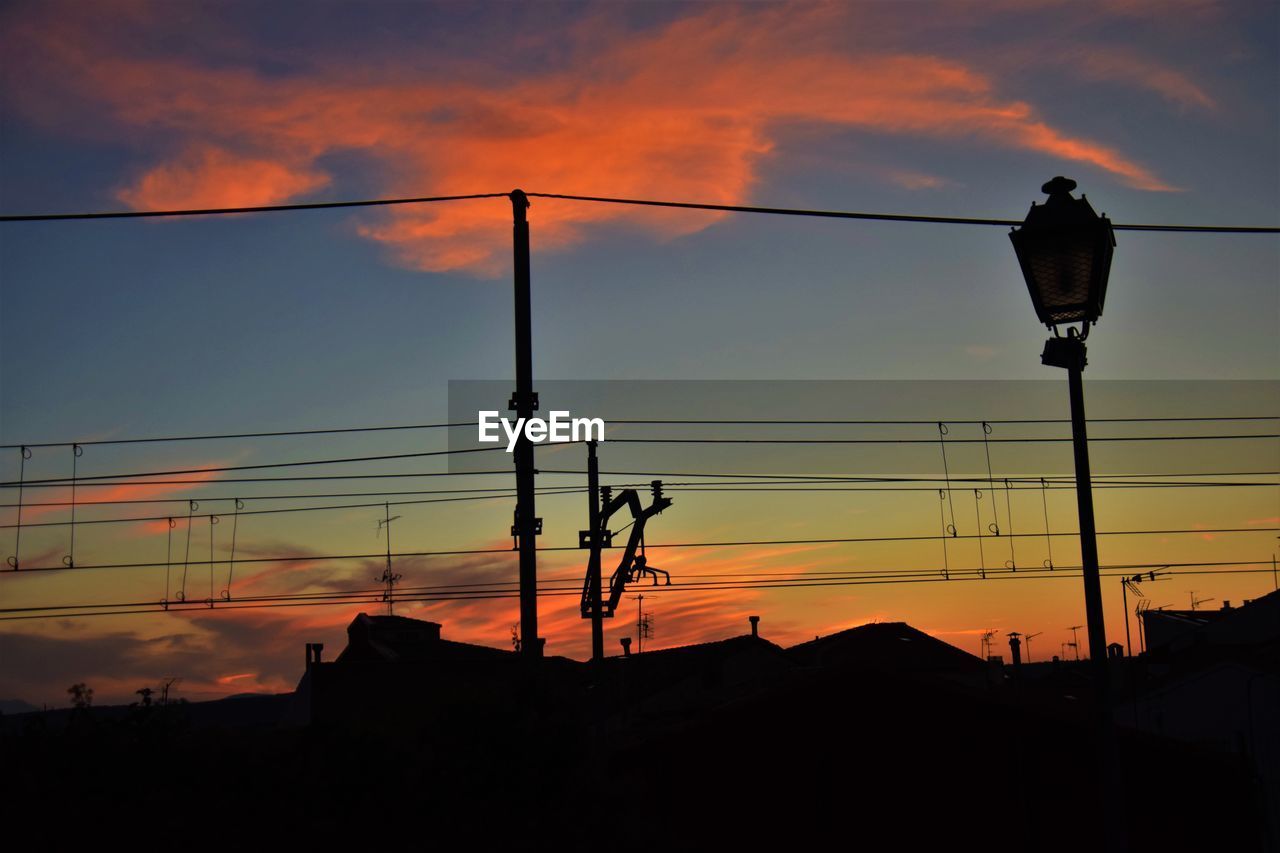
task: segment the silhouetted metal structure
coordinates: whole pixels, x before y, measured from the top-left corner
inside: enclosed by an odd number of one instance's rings
[[[980,657],[985,661],[989,660],[992,654],[992,640],[996,633],[996,629],[988,629],[982,633],[980,640]]]
[[[519,557],[521,652],[530,658],[541,657],[542,643],[538,637],[536,536],[541,532],[542,520],[536,516],[534,457],[533,444],[522,430],[514,449],[516,476],[517,506],[512,532],[518,541]],[[528,197],[521,189],[515,189],[509,195],[513,209],[514,304],[516,390],[507,406],[521,418],[530,419],[538,407],[537,395],[533,390],[529,227],[527,217]]]
[[[651,517],[671,506],[672,500],[663,495],[661,480],[651,482],[653,501],[647,508],[642,506],[637,490],[628,487],[614,496],[610,487],[598,487],[598,464],[595,442],[588,442],[588,474],[591,496],[589,504],[591,529],[579,531],[579,547],[590,549],[587,574],[584,583],[580,607],[582,617],[592,621],[593,659],[602,660],[604,656],[602,618],[613,618],[627,585],[647,576],[652,577],[654,585],[658,585],[660,574],[670,586],[670,575],[666,571],[649,565],[644,550],[645,525]],[[607,598],[603,588],[601,566],[601,550],[612,545],[613,531],[608,529],[610,518],[624,507],[628,508],[633,518],[627,543],[617,568],[610,577]]]
[[[1078,630],[1082,627],[1086,627],[1081,625],[1076,625],[1074,626],[1070,626],[1065,630],[1069,630],[1072,632],[1073,640],[1067,645],[1074,649],[1075,659],[1079,660]],[[1092,655],[1092,648],[1090,651]]]
[[[1193,612],[1197,610],[1200,604],[1211,602],[1217,599],[1212,597],[1206,598],[1196,598],[1196,591],[1192,590],[1189,594],[1190,598],[1191,608],[1190,608]]]
[[[399,515],[393,517],[389,515],[389,501],[384,506],[384,518],[378,520],[377,530],[380,535],[385,528],[386,534],[386,560],[383,574],[375,580],[384,585],[383,601],[387,603],[387,615],[393,615],[394,599],[394,587],[404,576],[393,571],[391,551],[391,522],[400,519]]]
[[[1041,635],[1044,632],[1034,632],[1036,633],[1026,634],[1023,637],[1026,647],[1026,662],[1029,664],[1033,662],[1032,656],[1031,643],[1032,639]]]
[[[589,599],[592,636],[592,660],[600,661],[604,660],[604,651],[601,564],[602,534],[600,516],[599,470],[596,441],[588,441],[588,479],[589,531],[580,531],[580,543],[585,533],[589,549],[587,587],[584,593]]]

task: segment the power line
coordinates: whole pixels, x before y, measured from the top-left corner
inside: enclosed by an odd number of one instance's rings
[[[810,579],[816,580],[861,578],[932,577],[946,571],[953,575],[972,575],[1009,573],[1027,577],[1036,577],[1039,572],[1081,570],[1081,565],[1060,565],[1051,570],[1039,568],[1019,570],[1004,568],[959,568],[867,569],[752,571],[682,574],[670,585],[688,589],[708,578],[721,578],[726,585],[759,580],[763,583]],[[1136,570],[1249,566],[1270,566],[1270,560],[1252,561],[1180,562],[1111,564],[1100,567],[1105,570]],[[356,590],[331,590],[320,592],[280,593],[234,597],[236,602],[247,602],[286,599],[294,600],[382,594],[382,588]],[[456,582],[444,584],[400,586],[402,592],[421,592],[447,590],[492,588],[515,589],[517,584],[510,580],[475,582]],[[81,609],[106,606],[117,607],[141,606],[154,603],[150,600],[107,605],[100,602],[88,604],[10,607],[0,609],[0,614],[31,611]],[[548,576],[541,579],[547,583],[581,585],[581,579],[577,574]]]
[[[122,473],[36,479],[24,482],[14,481],[0,482],[0,487],[34,486],[73,483],[79,485],[82,481],[132,479],[153,476],[170,476],[293,467],[304,467],[361,462],[382,461],[500,451],[506,450],[500,444],[492,447],[458,449],[290,462]],[[609,443],[669,444],[745,444],[932,445],[937,442],[932,439],[786,439],[764,438],[612,438]],[[1223,434],[1217,435],[1149,436],[1109,436],[1090,438],[1091,442],[1242,440],[1278,439],[1280,434]],[[1073,440],[1068,437],[1060,438],[1014,437],[986,439],[949,439],[948,443],[1066,443]],[[556,441],[559,446],[581,443]]]
[[[686,492],[737,493],[800,492],[932,492],[937,490],[932,486],[913,487],[905,486],[864,486],[856,487],[826,486],[804,487],[770,485],[757,488],[731,482],[722,484],[668,485],[673,491]],[[236,510],[237,516],[246,516],[371,508],[387,505],[402,506],[515,498],[517,494],[508,490],[482,489],[460,491],[481,491],[489,494],[370,503],[275,508],[262,510]],[[138,516],[0,524],[0,529],[22,529],[87,525],[172,521],[174,516]],[[1277,487],[1280,483],[1161,483],[1141,484],[1109,483],[1098,485],[1099,489],[1184,488]],[[91,502],[77,504],[82,509],[88,506],[139,503],[193,503],[190,498]],[[581,494],[586,490],[580,487],[562,486],[538,489],[536,493],[546,496]],[[210,512],[198,515],[188,515],[188,524],[194,519],[217,519],[229,514],[225,512]],[[261,500],[265,499],[251,496],[242,498],[199,498],[204,502]],[[43,506],[77,506],[71,502],[26,503],[24,507]],[[1044,486],[1021,484],[1011,490],[1041,490]],[[1072,484],[1055,484],[1049,490],[1075,490]],[[451,490],[409,492],[401,494],[434,494]],[[398,493],[359,493],[374,497]],[[300,495],[293,498],[320,498],[320,495]],[[0,503],[0,507],[17,506]]]
[[[777,540],[754,540],[680,543],[647,543],[646,548],[724,547],[771,545],[864,543],[877,542],[924,541],[978,539],[989,539],[994,538],[991,534],[963,535],[930,535],[924,536],[824,538]],[[1189,529],[1098,531],[1097,536],[1160,535],[1209,533],[1216,534],[1263,532],[1278,531],[1280,527],[1252,527],[1244,528]],[[1056,532],[1047,534],[1041,533],[1010,533],[1001,535],[1013,538],[1040,538],[1047,535],[1061,537],[1079,537],[1079,532]],[[553,548],[539,550],[561,550]]]
[[[306,606],[334,606],[382,603],[381,592],[349,592],[341,592],[240,599],[229,601],[192,600],[180,603],[160,603],[147,607],[138,607],[149,602],[119,604],[71,605],[54,605],[34,614],[29,612],[32,608],[0,611],[5,614],[22,613],[0,616],[0,622],[27,619],[133,615],[151,613],[209,613],[227,610]],[[979,582],[990,580],[1037,580],[1078,578],[1080,572],[1067,570],[1052,571],[998,572],[988,569],[984,576],[972,569],[970,574],[941,576],[941,570],[935,570],[930,576],[865,578],[792,582],[788,581],[722,584],[674,584],[659,588],[656,592],[704,591],[758,589],[816,588],[858,585],[884,585],[930,583]],[[516,597],[520,594],[516,588],[460,592],[446,588],[440,592],[407,592],[396,599],[401,602],[499,599]],[[1267,573],[1269,569],[1218,569],[1169,571],[1177,575],[1217,575]],[[560,587],[544,587],[537,592],[540,597],[580,595],[575,585]],[[66,614],[66,609],[87,608],[133,608]],[[1104,572],[1103,577],[1122,577],[1124,572]],[[1253,562],[1224,565],[1254,565]]]
[[[610,204],[705,210],[727,212],[863,220],[921,223],[1017,227],[1023,224],[1023,220],[874,213],[733,205],[710,203],[697,203],[530,192],[528,197],[534,197]],[[1280,227],[1268,226],[1223,226],[1113,224],[1114,230],[1219,233],[1280,233]]]
[[[701,483],[692,485],[664,484],[664,488],[683,493],[695,492],[724,493],[751,492],[756,493],[781,492],[836,492],[896,492],[909,493],[938,491],[936,486],[810,486],[768,485],[748,486],[735,483]],[[1174,489],[1199,488],[1280,488],[1280,482],[1252,483],[1119,483],[1094,484],[1096,490]],[[1009,486],[1009,491],[1038,491],[1042,488],[1053,491],[1075,491],[1075,484],[1063,483],[1049,484],[1043,487],[1027,483]],[[1002,479],[996,478],[991,481],[997,487],[1003,489]],[[972,482],[988,482],[984,480]]]
[[[951,541],[995,537],[987,534],[963,534],[957,536],[941,535],[863,537],[839,537],[765,540],[733,540],[702,542],[646,543],[647,549],[757,546],[811,544],[815,545],[902,542]],[[385,553],[369,554],[321,555],[299,555],[211,560],[190,560],[187,565],[196,566],[283,562],[324,562],[341,560],[384,559]],[[1259,527],[1242,528],[1206,528],[1098,531],[1097,536],[1263,533],[1280,531],[1280,527]],[[140,562],[136,563],[58,565],[30,568],[0,573],[0,578],[33,572],[149,568],[167,566],[165,562]],[[486,548],[392,553],[392,557],[402,558],[491,554],[515,554],[512,548]],[[1042,532],[1035,533],[1013,533],[1000,535],[1011,538],[1078,537],[1078,532]],[[577,551],[582,549],[576,545],[540,547],[539,552]],[[605,546],[611,550],[623,546]]]
[[[265,432],[216,434],[89,440],[54,442],[29,442],[21,444],[2,444],[0,449],[65,447],[74,445],[87,446],[118,445],[236,439],[288,437],[316,435],[394,431],[423,430],[469,426],[475,426],[475,422],[458,423],[436,423],[344,428],[328,428]]]
[[[841,486],[842,480],[817,480],[810,478],[775,480],[745,480],[670,482],[664,484],[665,488],[686,492],[700,491],[715,492],[821,491],[840,492],[897,492],[936,491],[936,486],[879,485]],[[200,503],[319,499],[509,492],[510,486],[472,489],[398,490],[363,492],[270,495],[200,496],[195,497]],[[1108,480],[1094,485],[1099,489],[1278,487],[1280,482],[1124,481]],[[1048,478],[1004,477],[950,478],[955,483],[995,483],[1002,486],[1007,479],[1011,490],[1075,490],[1074,480],[1065,476]],[[191,497],[85,500],[76,502],[79,508],[123,505],[186,504]],[[25,508],[71,507],[72,501],[25,501],[20,505]],[[606,484],[614,488],[647,487],[650,482],[623,482]],[[546,486],[536,490],[538,494],[555,494],[571,486]],[[933,478],[902,478],[885,482],[942,482]],[[0,509],[19,507],[18,503],[0,503]],[[193,481],[209,486],[211,481]],[[813,486],[813,488],[789,488],[792,486]],[[774,485],[779,488],[754,488]],[[1040,479],[1047,480],[1043,487]]]
[[[1022,220],[822,210],[636,199],[550,193],[528,192],[528,197],[610,204],[705,210],[722,212],[917,223],[1014,227],[1022,225]],[[246,207],[148,211],[114,211],[110,212],[0,215],[0,222],[15,222],[203,216],[414,204],[492,198],[510,198],[510,193],[484,193],[467,195],[289,204]],[[1242,234],[1247,233],[1280,233],[1280,227],[1263,226],[1170,225],[1148,224],[1112,224],[1114,230]]]
[[[141,485],[193,485],[204,486],[242,483],[306,482],[311,481],[389,479],[464,476],[510,476],[512,471],[508,469],[480,471],[446,471],[442,472],[323,475],[241,478],[219,478],[215,480],[130,480],[122,485],[134,486]],[[54,488],[68,485],[67,481],[48,481],[35,484],[28,480],[24,485],[29,488]],[[117,487],[122,484],[115,482],[86,482],[82,480],[77,483],[78,488],[95,487]],[[0,488],[19,488],[18,484],[13,482],[0,482]]]
[[[197,496],[200,503],[211,503],[239,501],[257,501],[325,499],[360,497],[407,496],[438,494],[460,494],[506,492],[510,491],[510,486],[484,488],[462,489],[393,490],[389,491],[271,495]],[[99,500],[79,501],[78,506],[82,508],[98,506],[185,503],[189,501],[188,497]],[[23,508],[71,506],[71,501],[48,501],[44,502],[23,502]],[[538,493],[568,488],[563,486],[543,487]],[[0,503],[0,508],[17,508],[17,503]],[[198,481],[207,485],[209,481]]]
[[[511,469],[500,470],[324,475],[243,478],[219,478],[215,480],[131,480],[124,485],[190,485],[203,486],[245,483],[260,483],[394,479],[465,476],[511,476]],[[731,472],[708,473],[639,471],[617,472],[600,472],[608,476],[663,476],[803,479],[822,482],[932,482],[927,478],[900,478],[841,474],[833,475],[739,473]],[[1236,471],[1230,472],[1153,473],[1137,474],[1093,474],[1094,481],[1105,478],[1126,477],[1132,478],[1234,476],[1263,476],[1280,474],[1280,471]],[[586,471],[538,468],[535,472],[541,475],[567,475],[586,476]],[[33,484],[28,480],[24,486],[34,488],[55,488],[67,485],[66,481]],[[1040,477],[1032,474],[997,478],[1039,483]],[[953,476],[951,482],[988,483],[987,476],[961,478]],[[118,487],[119,483],[96,483],[81,481],[77,482],[78,488],[95,487]],[[1044,478],[1074,482],[1074,478],[1068,475],[1048,475]],[[0,482],[0,488],[18,488],[17,482]]]
[[[798,480],[818,482],[945,482],[942,478],[870,476],[841,474],[831,475],[779,474],[724,472],[711,473],[644,471],[601,471],[600,476],[735,478],[748,478],[766,480]],[[1091,479],[1132,479],[1170,477],[1222,476],[1266,476],[1279,475],[1280,471],[1182,473],[1171,474],[1161,473],[1093,474]],[[1039,483],[1040,479],[1056,479],[1074,483],[1074,475],[1018,475],[995,478],[1000,482],[1007,479],[1013,482]],[[537,473],[586,476],[586,471],[540,468]],[[951,476],[948,480],[955,482],[988,483],[989,477],[970,477],[966,478]]]
[[[369,508],[387,506],[400,506],[515,498],[517,493],[508,491],[503,493],[493,494],[370,503],[278,508],[261,510],[237,510],[236,514],[240,517],[260,515]],[[75,521],[29,522],[20,526],[24,529],[38,527],[53,527],[57,526],[120,523],[136,523],[171,520],[173,516],[151,516],[96,519],[79,519]],[[543,490],[539,494],[550,496],[583,493],[585,488],[568,486]],[[188,516],[188,522],[194,519],[220,518],[229,514],[222,512]],[[14,524],[0,524],[0,529],[14,529],[20,525]],[[253,499],[242,497],[241,501]],[[81,509],[86,505],[80,504]]]
[[[394,425],[361,427],[303,429],[298,430],[170,436],[48,442],[33,442],[0,444],[0,449],[67,447],[72,445],[91,446],[283,437],[374,432],[422,430],[476,426],[477,421],[461,422]],[[926,420],[756,419],[605,419],[608,423],[624,425],[789,425],[800,426],[813,425],[892,426],[933,425],[940,421],[951,425],[1009,425],[1068,424],[1071,419],[997,419],[975,420],[937,419]],[[1176,423],[1280,420],[1280,416],[1191,416],[1181,417],[1091,418],[1087,423]]]
[[[939,422],[950,425],[1013,425],[1068,424],[1072,422],[1069,418],[1027,419],[1001,419],[967,420],[940,418],[924,420],[855,420],[833,419],[810,420],[802,419],[631,419],[623,420],[605,418],[611,424],[646,425],[695,425],[699,424],[718,425],[903,425],[934,426]],[[1087,423],[1146,423],[1280,420],[1280,416],[1214,416],[1196,417],[1171,417],[1089,418]]]
[[[505,197],[509,193],[485,193],[464,195],[326,202],[236,207],[150,211],[122,211],[78,213],[0,215],[0,222],[21,222],[74,220],[204,216],[236,214],[277,212],[416,204]]]
[[[765,444],[868,445],[937,445],[937,439],[844,439],[818,438],[718,438],[610,438],[607,443],[674,444]],[[1218,435],[1144,436],[1115,436],[1089,437],[1090,443],[1108,442],[1151,441],[1191,441],[1214,440],[1263,439],[1280,439],[1280,434],[1222,434]],[[947,438],[947,444],[972,443],[1069,443],[1074,440],[1070,437],[1013,437],[1009,438]]]
[[[79,478],[49,478],[26,481],[25,486],[75,483],[83,486],[82,480],[131,479],[141,477],[210,473],[292,467],[307,467],[311,466],[443,456],[505,450],[500,446],[481,448],[472,448],[330,459],[217,467],[90,475],[85,475]],[[0,482],[0,486],[18,486],[18,481]],[[559,442],[563,444],[572,442]]]

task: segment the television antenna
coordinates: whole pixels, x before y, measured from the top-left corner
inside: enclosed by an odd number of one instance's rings
[[[1027,634],[1023,636],[1023,640],[1026,646],[1027,658],[1027,663],[1032,663],[1031,650],[1031,640],[1035,637],[1039,636],[1044,632],[1037,632],[1032,634]]]
[[[1194,590],[1190,591],[1191,609],[1193,612],[1197,610],[1199,605],[1214,601],[1217,599],[1212,597],[1206,598],[1197,598]]]
[[[998,631],[995,629],[988,629],[982,633],[980,640],[980,653],[984,661],[989,659],[991,653],[992,639]]]
[[[643,601],[645,596],[642,594],[630,597],[637,600],[638,609],[637,614],[637,654],[642,653],[644,639],[649,637],[651,630],[651,621],[648,621],[646,615],[643,610]]]
[[[1085,627],[1082,625],[1078,625],[1074,626],[1070,626],[1066,629],[1072,631],[1073,639],[1069,646],[1074,649],[1075,660],[1079,661],[1079,660],[1078,629]]]
[[[180,683],[183,679],[180,677],[167,677],[162,682],[160,692],[160,704],[165,705],[169,704],[170,698],[170,689]]]
[[[387,615],[393,615],[393,606],[394,586],[402,579],[403,575],[393,571],[391,556],[391,522],[398,520],[402,517],[398,515],[393,517],[389,515],[389,502],[384,504],[384,518],[377,521],[377,534],[381,535],[384,529],[386,530],[386,563],[382,575],[374,579],[386,587],[381,599],[387,603]]]

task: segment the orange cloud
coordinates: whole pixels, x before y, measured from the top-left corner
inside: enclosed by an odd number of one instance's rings
[[[328,176],[307,167],[295,167],[281,162],[236,156],[222,149],[198,144],[182,154],[178,159],[151,169],[117,194],[120,199],[136,209],[209,208],[276,204],[320,188],[329,183]]]
[[[246,679],[255,678],[257,674],[255,673],[241,673],[222,676],[216,679],[218,684],[223,685],[233,684],[234,682]]]
[[[890,170],[888,174],[889,179],[896,184],[910,190],[929,189],[938,189],[952,184],[947,179],[934,175],[906,170]]]
[[[118,191],[119,198],[137,209],[251,205],[295,199],[330,183],[323,157],[357,151],[378,164],[386,178],[372,192],[401,196],[505,191],[513,187],[570,194],[672,198],[727,203],[745,203],[759,179],[761,162],[776,151],[780,128],[796,122],[880,134],[919,136],[1021,149],[1106,171],[1130,186],[1148,190],[1172,189],[1147,168],[1107,145],[1052,127],[1030,104],[1000,98],[994,79],[959,61],[922,53],[852,52],[838,35],[849,8],[813,5],[745,8],[704,7],[662,28],[629,34],[598,17],[589,17],[574,35],[577,46],[559,66],[510,80],[467,81],[462,62],[450,79],[398,70],[352,72],[333,66],[306,74],[268,75],[243,67],[134,56],[80,23],[17,27],[25,80],[43,69],[75,98],[88,100],[126,131],[174,141],[178,153],[155,162]],[[385,245],[399,264],[428,271],[460,270],[494,275],[508,264],[508,209],[499,199],[395,209],[360,220],[357,233]],[[714,214],[539,201],[531,219],[539,251],[568,248],[582,241],[591,225],[625,218],[664,239],[692,233],[718,220]],[[1185,78],[1147,62],[1140,68],[1152,84],[1189,103],[1206,100]],[[1097,74],[1120,73],[1138,61],[1114,54],[1094,67]],[[937,179],[905,171],[899,181],[928,187]],[[50,111],[49,100],[17,99],[30,112]]]
[[[1091,46],[1086,50],[1081,50],[1063,57],[1066,64],[1082,76],[1098,80],[1121,82],[1147,89],[1184,108],[1190,107],[1208,111],[1215,109],[1215,102],[1203,88],[1177,69],[1165,66],[1149,58],[1118,48],[1105,48]]]
[[[125,481],[107,486],[81,487],[76,492],[76,507],[82,509],[97,506],[112,506],[113,502],[156,499],[202,487],[190,481],[215,482],[222,474],[217,471],[196,471],[195,473],[180,475],[179,479],[187,482],[164,483],[164,478],[148,477],[145,483],[132,483]],[[70,485],[43,490],[38,502],[55,506],[28,505],[23,508],[24,523],[52,513],[69,514],[72,492]],[[162,519],[125,525],[132,534],[145,536],[168,533],[169,523]],[[193,467],[220,467],[221,462],[196,463]],[[187,511],[184,504],[181,511],[174,511],[174,519],[180,521]],[[148,514],[157,513],[156,507],[148,507]]]

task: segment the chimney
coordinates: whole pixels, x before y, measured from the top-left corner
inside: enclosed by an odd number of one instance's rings
[[[306,643],[306,667],[309,670],[313,664],[317,664],[321,662],[321,654],[324,647],[322,643]]]
[[[1016,671],[1020,668],[1021,662],[1021,655],[1020,651],[1021,641],[1016,633],[1011,633],[1008,640],[1011,653],[1012,664]]]
[[[1222,603],[1222,610],[1231,610],[1232,608],[1230,600],[1224,600]]]
[[[751,637],[758,637],[758,625],[761,618],[757,615],[748,616],[751,626]]]
[[[630,657],[631,653],[631,637],[624,637],[619,640],[623,649],[623,653],[625,657]]]

